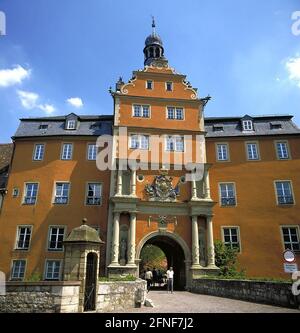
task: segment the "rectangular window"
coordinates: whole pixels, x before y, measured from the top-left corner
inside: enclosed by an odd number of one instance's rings
[[[147,80],[146,83],[146,87],[148,90],[152,90],[153,88],[153,81],[151,80]]]
[[[134,117],[149,118],[150,116],[150,109],[149,105],[135,105],[137,104],[133,105],[133,115]]]
[[[30,205],[34,205],[36,202],[38,190],[38,183],[26,183],[24,199],[23,204]]]
[[[166,151],[170,151],[183,152],[184,150],[184,137],[178,136],[170,136],[166,137]]]
[[[61,158],[63,160],[71,160],[72,158],[73,144],[71,143],[65,143],[64,145],[63,143]]]
[[[130,148],[133,149],[139,149],[148,150],[149,148],[149,136],[147,135],[131,135],[130,138]]]
[[[17,238],[16,245],[16,249],[21,250],[28,250],[30,242],[31,236],[31,231],[32,227],[30,226],[19,226],[17,232]]]
[[[276,186],[277,198],[278,204],[282,205],[287,204],[292,204],[294,203],[291,185],[291,182],[289,181],[279,181],[275,182]]]
[[[88,160],[96,160],[97,154],[97,148],[96,144],[88,144]]]
[[[246,131],[252,131],[253,129],[253,124],[252,120],[245,120],[242,122],[243,128],[243,130]]]
[[[228,161],[228,145],[226,144],[217,144],[217,157],[218,161]]]
[[[44,151],[45,145],[43,144],[36,144],[34,148],[34,151],[33,158],[35,161],[39,161],[43,160],[44,156]]]
[[[61,182],[62,183],[56,183],[55,186],[55,194],[54,203],[57,204],[67,204],[69,199],[69,192],[70,184],[66,182],[65,183]]]
[[[67,129],[72,130],[74,130],[76,127],[76,121],[74,120],[68,120],[67,123]]]
[[[184,118],[184,112],[183,108],[171,107],[167,107],[167,119],[176,120],[183,120]]]
[[[236,200],[235,187],[233,183],[226,183],[224,184],[220,184],[220,192],[221,202],[221,206],[235,206],[236,204]]]
[[[46,260],[45,275],[45,279],[48,280],[59,280],[60,278],[60,273],[61,261],[57,260]]]
[[[278,159],[282,160],[287,159],[289,159],[289,154],[288,147],[286,142],[277,142],[276,145]]]
[[[53,251],[59,251],[63,250],[64,231],[64,227],[50,227],[49,235],[48,250]]]
[[[282,227],[282,231],[284,244],[285,249],[287,250],[287,249],[295,251],[300,251],[299,232],[299,231],[298,227]]]
[[[225,245],[231,248],[239,249],[237,250],[240,251],[240,244],[239,233],[239,229],[236,227],[224,227],[223,230],[223,240]]]
[[[257,160],[259,159],[258,148],[256,143],[247,143],[247,152],[248,160]]]
[[[89,205],[100,205],[101,203],[101,199],[102,187],[100,183],[88,183],[87,186],[87,193],[86,204]]]
[[[173,82],[166,82],[166,90],[169,91],[173,91]]]
[[[25,273],[26,261],[24,260],[13,260],[11,276],[12,281],[13,280],[22,280],[24,279]]]

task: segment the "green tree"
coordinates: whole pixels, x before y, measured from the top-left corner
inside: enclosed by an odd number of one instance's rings
[[[154,268],[165,270],[167,263],[166,257],[163,251],[158,247],[150,244],[145,246],[142,250],[141,255],[141,265],[142,269],[150,268],[151,270]]]
[[[243,270],[238,270],[237,265],[237,259],[238,249],[227,246],[220,241],[216,241],[215,244],[215,260],[216,264],[220,269],[220,276],[228,278],[245,278],[245,271]]]

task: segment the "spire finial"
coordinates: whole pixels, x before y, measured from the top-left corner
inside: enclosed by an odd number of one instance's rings
[[[152,34],[155,35],[155,29],[156,25],[155,24],[155,19],[153,15],[152,17]]]

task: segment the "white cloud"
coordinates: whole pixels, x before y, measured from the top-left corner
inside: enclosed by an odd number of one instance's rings
[[[83,105],[82,99],[78,97],[73,97],[68,99],[67,98],[67,102],[71,105],[77,108],[81,108]]]
[[[18,90],[17,92],[21,102],[22,106],[27,109],[31,109],[35,108],[37,104],[37,100],[39,99],[39,95],[35,93],[31,92],[21,91],[23,90]]]
[[[29,78],[31,71],[28,69],[26,69],[19,65],[12,69],[4,69],[0,70],[0,87],[8,87],[16,84],[20,84],[24,79]]]
[[[48,114],[52,114],[55,110],[54,106],[50,104],[40,104],[38,103],[39,97],[39,95],[35,93],[19,90],[18,89],[17,93],[23,107],[28,110],[35,109],[39,109],[44,112]]]
[[[300,56],[295,58],[290,58],[286,63],[286,68],[289,74],[289,79],[297,84],[297,85],[300,89]]]

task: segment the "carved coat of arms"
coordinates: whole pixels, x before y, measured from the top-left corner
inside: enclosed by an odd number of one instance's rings
[[[152,185],[146,184],[145,189],[146,193],[150,196],[150,200],[167,201],[171,201],[176,200],[176,196],[180,193],[178,193],[178,187],[174,188],[172,184],[172,177],[165,175],[167,174],[161,174],[163,175],[156,176],[154,181]]]

